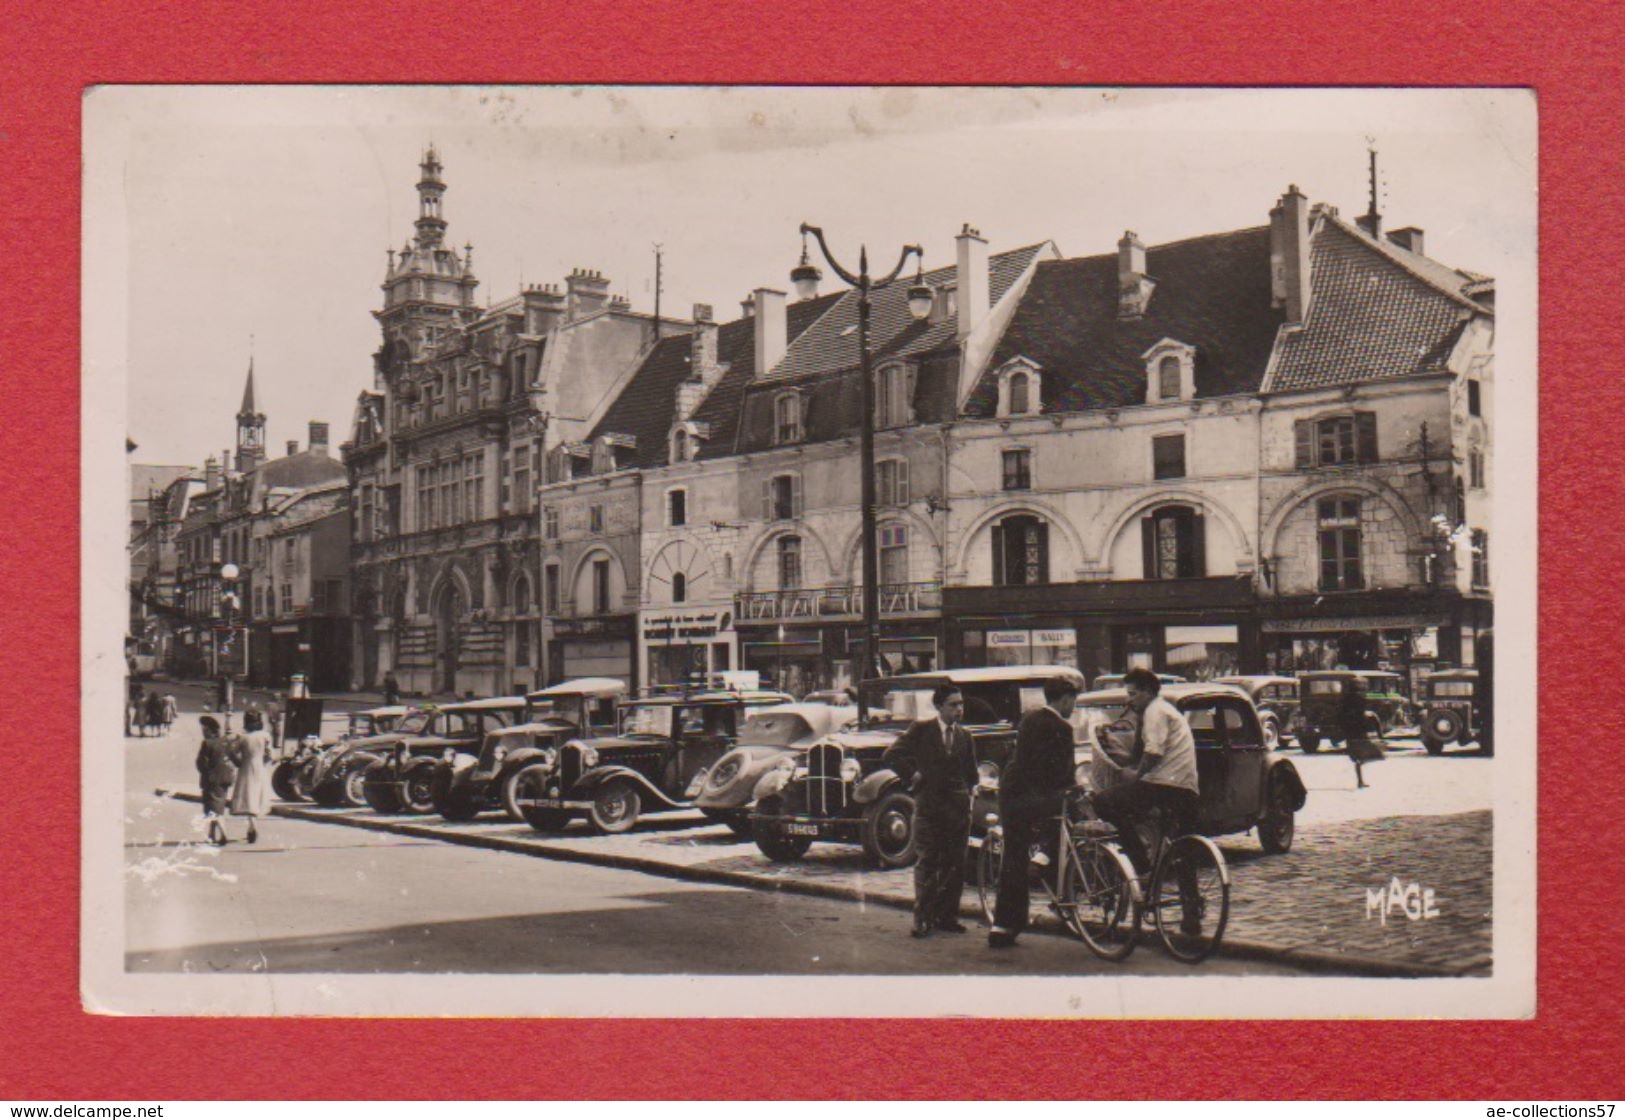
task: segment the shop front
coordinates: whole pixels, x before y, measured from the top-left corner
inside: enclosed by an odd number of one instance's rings
[[[800,696],[814,690],[854,688],[856,669],[862,658],[861,594],[857,588],[840,587],[817,590],[743,594],[736,598],[735,609],[741,668],[758,671],[764,684]],[[939,584],[883,586],[880,598],[879,655],[885,673],[892,675],[943,668]]]
[[[737,635],[733,626],[733,611],[730,605],[718,607],[696,606],[645,611],[640,617],[640,640],[646,672],[645,679],[649,686],[703,686],[714,674],[733,669],[737,658]]]
[[[636,616],[628,614],[577,619],[560,618],[551,621],[551,635],[548,645],[548,674],[549,684],[584,677],[609,677],[625,681],[631,690],[637,687],[636,659],[634,655],[637,644]]]
[[[1248,579],[1226,577],[1211,579],[1100,582],[1009,587],[949,588],[944,597],[950,664],[959,667],[1060,664],[1077,668],[1091,681],[1099,675],[1139,667],[1201,680],[1261,668],[1254,597]]]

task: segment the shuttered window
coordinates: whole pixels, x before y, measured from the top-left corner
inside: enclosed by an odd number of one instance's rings
[[[1049,583],[1047,524],[1034,516],[1016,515],[1005,519],[994,526],[992,536],[993,583],[1000,586],[1019,586]]]
[[[1298,469],[1374,462],[1378,461],[1376,414],[1372,412],[1358,412],[1353,414],[1316,420],[1297,421],[1294,426],[1296,465]]]
[[[1168,506],[1157,509],[1141,520],[1144,578],[1149,580],[1197,578],[1205,576],[1205,520],[1199,512],[1188,506]]]
[[[907,505],[910,500],[909,464],[906,459],[891,459],[882,461],[876,464],[876,491],[878,504],[885,506]]]
[[[799,517],[802,511],[801,478],[795,474],[782,474],[763,481],[763,505],[764,517],[769,520],[791,520]]]

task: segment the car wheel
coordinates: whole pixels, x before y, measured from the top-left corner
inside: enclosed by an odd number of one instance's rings
[[[523,767],[514,775],[515,799],[522,818],[533,830],[547,834],[559,833],[565,830],[574,815],[571,810],[541,807],[527,802],[546,796],[549,773],[541,764]]]
[[[1462,740],[1465,729],[1463,721],[1458,713],[1447,708],[1441,708],[1428,714],[1423,732],[1426,738],[1439,741],[1439,750],[1431,753],[1440,753],[1445,743]]]
[[[622,780],[611,780],[596,790],[589,812],[589,819],[594,829],[603,834],[622,834],[631,830],[637,821],[642,806],[638,792],[629,782]]]
[[[1299,745],[1304,753],[1309,754],[1317,753],[1321,744],[1321,736],[1317,729],[1311,728],[1305,728],[1298,736]]]
[[[1442,755],[1446,744],[1441,740],[1431,735],[1423,734],[1422,741],[1425,749],[1429,755]]]
[[[291,787],[298,800],[312,800],[312,789],[314,765],[313,761],[308,761],[299,765],[293,770],[290,782]]]
[[[524,768],[519,768],[508,774],[501,782],[501,799],[505,810],[510,817],[516,821],[521,821],[525,819],[524,815],[519,804],[520,796],[519,776],[524,773]]]
[[[393,783],[373,782],[364,782],[363,787],[363,794],[366,805],[380,814],[393,814],[401,812],[402,804],[396,787]]]
[[[298,794],[295,785],[297,768],[292,762],[280,762],[272,772],[271,782],[273,790],[280,800],[290,802],[303,800]]]
[[[1290,850],[1295,834],[1295,811],[1292,805],[1292,796],[1287,782],[1277,777],[1270,781],[1264,815],[1257,825],[1258,836],[1264,851],[1270,854],[1280,854]]]
[[[340,779],[341,802],[351,807],[360,808],[370,804],[366,794],[366,765],[358,765],[347,768]]]
[[[1265,749],[1271,751],[1279,749],[1281,745],[1281,734],[1278,721],[1273,717],[1265,717],[1262,721],[1263,738]]]
[[[752,836],[752,830],[747,810],[739,809],[718,810],[714,809],[701,810],[709,820],[726,826],[739,837],[749,840]]]
[[[916,859],[914,822],[915,804],[913,797],[901,791],[894,791],[883,796],[865,810],[861,837],[865,854],[872,863],[883,868],[899,868],[909,866]]]
[[[752,837],[760,850],[773,862],[793,862],[802,858],[811,846],[812,838],[786,836],[776,822],[754,818],[750,821]],[[775,816],[782,812],[782,802],[775,797],[761,803],[758,808],[760,813],[767,816]]]
[[[399,786],[399,796],[404,811],[417,814],[426,814],[434,811],[433,788],[434,767],[430,765],[420,765],[408,771]]]
[[[478,807],[465,791],[457,789],[453,786],[454,773],[450,766],[436,766],[432,789],[433,809],[447,821],[460,822],[474,819],[478,814]]]
[[[345,803],[343,786],[338,782],[328,781],[311,790],[310,795],[312,801],[320,807],[329,808],[337,808]]]

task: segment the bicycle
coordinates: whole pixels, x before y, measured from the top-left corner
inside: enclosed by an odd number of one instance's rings
[[[1200,963],[1218,949],[1228,922],[1230,877],[1225,857],[1212,839],[1194,832],[1172,835],[1160,808],[1151,812],[1146,822],[1155,832],[1155,843],[1147,848],[1155,853],[1148,889],[1142,891],[1154,926],[1166,950],[1179,961],[1192,964]]]
[[[1038,876],[1051,910],[1100,958],[1112,961],[1126,960],[1136,946],[1142,910],[1139,881],[1127,856],[1115,842],[1115,830],[1104,821],[1076,814],[1085,801],[1082,789],[1068,792],[1058,822],[1057,858],[1054,863],[1054,887],[1048,874]],[[985,918],[992,925],[1000,868],[1005,857],[1003,829],[996,813],[989,813],[978,859],[978,896]],[[1027,852],[1010,854],[1025,861]]]

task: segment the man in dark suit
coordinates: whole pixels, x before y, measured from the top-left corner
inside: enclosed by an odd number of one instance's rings
[[[976,762],[970,737],[960,725],[964,710],[964,698],[955,686],[943,683],[932,694],[937,716],[915,723],[886,750],[882,764],[910,783],[915,799],[914,833],[918,860],[915,867],[915,903],[911,936],[922,939],[935,931],[959,933],[967,929],[958,919],[969,830],[970,793],[976,782]]]
[[[1070,720],[1079,690],[1077,683],[1065,677],[1047,680],[1044,686],[1045,706],[1025,713],[1019,726],[1015,748],[999,779],[999,817],[1004,840],[993,926],[987,938],[991,948],[1012,947],[1029,920],[1029,850],[1040,829],[1060,813],[1062,792],[1075,784],[1074,737]]]

